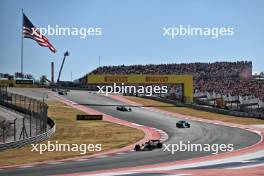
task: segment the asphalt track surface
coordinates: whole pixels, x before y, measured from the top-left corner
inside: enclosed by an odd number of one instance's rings
[[[160,113],[151,111],[141,107],[132,107],[132,112],[125,112],[117,111],[115,106],[108,106],[111,105],[123,105],[123,103],[105,96],[99,95],[85,91],[71,91],[67,96],[63,96],[66,98],[80,104],[85,104],[89,106],[89,104],[97,104],[101,106],[90,106],[92,108],[96,110],[124,120],[143,125],[160,129],[166,132],[169,137],[165,144],[177,144],[181,141],[185,142],[189,141],[195,144],[233,144],[235,149],[238,149],[252,145],[258,142],[261,138],[257,134],[242,129],[218,125],[192,121],[187,121],[191,124],[191,128],[187,129],[179,129],[175,127],[175,123],[180,119]],[[126,167],[139,166],[150,164],[155,164],[165,162],[189,159],[208,155],[212,154],[207,152],[177,152],[173,155],[169,152],[165,152],[161,149],[148,152],[132,152],[122,155],[117,155],[103,158],[99,158],[83,161],[66,162],[64,163],[52,165],[42,165],[26,168],[7,169],[0,171],[0,175],[24,175],[28,176],[35,175],[43,175],[60,174],[93,171]],[[26,93],[30,96],[30,91]],[[24,90],[20,90],[22,94]],[[33,96],[37,96],[35,92]],[[107,106],[102,106],[103,105],[109,105]]]

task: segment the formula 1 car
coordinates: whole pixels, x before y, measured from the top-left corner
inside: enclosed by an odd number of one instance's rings
[[[116,110],[123,111],[132,111],[132,109],[130,108],[128,108],[124,106],[118,106],[117,105]]]
[[[137,144],[134,148],[135,151],[151,151],[155,149],[159,149],[163,147],[163,145],[160,140],[150,140],[144,144],[141,145]]]
[[[60,90],[62,89],[58,90],[58,94],[61,95],[67,95],[67,91],[65,90]]]
[[[179,121],[176,123],[176,127],[179,128],[190,128],[190,124],[188,122],[184,121]]]

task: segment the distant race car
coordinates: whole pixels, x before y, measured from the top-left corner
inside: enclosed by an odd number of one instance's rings
[[[188,122],[184,121],[179,121],[176,123],[176,127],[179,128],[190,128],[190,124]]]
[[[61,95],[67,95],[67,91],[63,90],[58,90],[58,94]]]
[[[128,108],[124,106],[118,106],[117,105],[116,110],[123,111],[132,111],[132,109],[130,108]]]
[[[163,145],[160,140],[149,140],[149,141],[141,145],[137,144],[134,148],[135,151],[151,151],[155,149],[159,149],[163,147]]]

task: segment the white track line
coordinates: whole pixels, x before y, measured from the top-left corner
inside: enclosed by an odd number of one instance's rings
[[[18,168],[29,168],[34,166],[32,165],[27,165],[23,166],[19,166]]]
[[[130,123],[136,126],[144,126],[139,124],[134,123]]]
[[[98,159],[101,158],[105,158],[109,156],[106,155],[102,155],[100,156],[94,157]]]
[[[86,158],[83,158],[75,160],[76,161],[87,161],[91,159]]]
[[[119,155],[123,155],[128,153],[125,152],[122,152],[118,153],[115,154]]]
[[[64,162],[58,162],[60,161],[56,162],[47,163],[51,165],[62,164]]]
[[[252,168],[262,166],[264,166],[264,163],[260,163],[260,164],[251,165],[238,167],[226,168],[229,169],[234,169],[232,170],[239,169]]]

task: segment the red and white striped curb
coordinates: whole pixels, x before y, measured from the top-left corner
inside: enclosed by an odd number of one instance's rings
[[[264,171],[264,166],[256,166],[258,167],[250,168],[243,168],[238,170],[232,169],[202,169],[194,170],[196,169],[190,170],[174,170],[166,171],[162,170],[153,172],[154,171],[144,171],[140,172],[136,171],[117,171],[119,172],[111,171],[102,173],[102,172],[85,173],[65,174],[59,175],[62,176],[109,176],[130,175],[162,175],[167,176],[165,175],[172,176],[222,176],[258,176],[263,175]]]
[[[118,155],[124,155],[134,151],[134,145],[138,143],[140,144],[145,142],[151,139],[160,139],[161,141],[165,141],[169,138],[168,137],[167,133],[162,130],[155,128],[153,128],[138,124],[118,119],[113,117],[94,110],[85,106],[80,105],[77,103],[73,101],[64,98],[60,96],[55,95],[56,98],[61,101],[70,106],[80,110],[88,113],[89,114],[103,114],[105,120],[122,125],[123,125],[135,128],[144,131],[145,135],[144,139],[143,139],[139,141],[134,144],[118,149],[114,149],[110,151],[102,152],[95,154],[87,156],[83,156],[70,158],[58,160],[51,160],[40,162],[19,165],[5,166],[0,167],[0,169],[17,168],[26,168],[35,167],[39,165],[47,164],[51,165],[62,164],[66,162],[83,161],[88,161],[86,160],[105,158]]]
[[[264,166],[256,166],[258,167],[248,168],[242,168],[238,170],[232,169],[201,169],[195,170],[197,169],[189,170],[172,170],[166,171],[162,170],[153,172],[154,171],[140,171],[142,172],[134,171],[113,171],[109,170],[109,172],[103,172],[97,171],[99,172],[93,172],[66,174],[62,174],[59,176],[109,176],[130,175],[160,175],[167,176],[165,175],[172,176],[222,176],[260,176],[264,174]]]
[[[197,117],[179,114],[180,113],[171,112],[151,107],[142,107],[152,111],[161,113],[179,118],[191,120],[198,121],[205,123],[208,123],[220,125],[232,127],[239,128],[253,132],[257,134],[261,137],[261,140],[257,143],[251,146],[236,150],[232,152],[227,152],[219,155],[215,155],[213,156],[218,156],[226,154],[231,155],[229,154],[234,153],[254,151],[258,149],[263,149],[264,145],[263,137],[264,135],[264,129],[253,126],[236,124],[232,123],[224,122],[215,120],[211,120],[203,119]],[[120,96],[110,95],[112,99],[113,98],[116,99],[125,103],[134,104],[132,105],[142,106],[142,104],[137,103]]]
[[[164,142],[165,141],[168,139],[168,134],[164,131],[160,129],[155,128],[151,128],[157,131],[160,135],[160,141]]]
[[[250,169],[251,168],[229,169],[213,169],[191,170],[174,170],[166,169],[158,170],[164,167],[176,166],[182,164],[189,164],[201,162],[209,160],[228,158],[231,156],[241,156],[239,155],[257,151],[263,149],[264,144],[263,140],[264,130],[262,129],[252,127],[252,128],[248,126],[222,122],[220,121],[215,121],[197,118],[196,117],[188,116],[176,113],[173,113],[162,110],[149,107],[144,107],[146,109],[176,117],[186,119],[216,124],[233,127],[240,128],[254,132],[261,136],[261,141],[254,145],[241,149],[231,152],[221,154],[217,155],[208,156],[187,160],[171,162],[157,164],[123,168],[100,171],[90,172],[77,173],[73,174],[68,174],[68,176],[91,175],[117,175],[134,174],[136,175],[149,173],[154,174],[156,173],[162,175],[196,175],[201,176],[201,175],[205,176],[214,175],[226,175],[231,176],[238,175],[242,176],[255,175],[264,175],[264,166],[254,166]],[[120,101],[134,105],[140,106],[140,104],[131,101],[119,96],[113,96],[111,97],[117,99]]]

